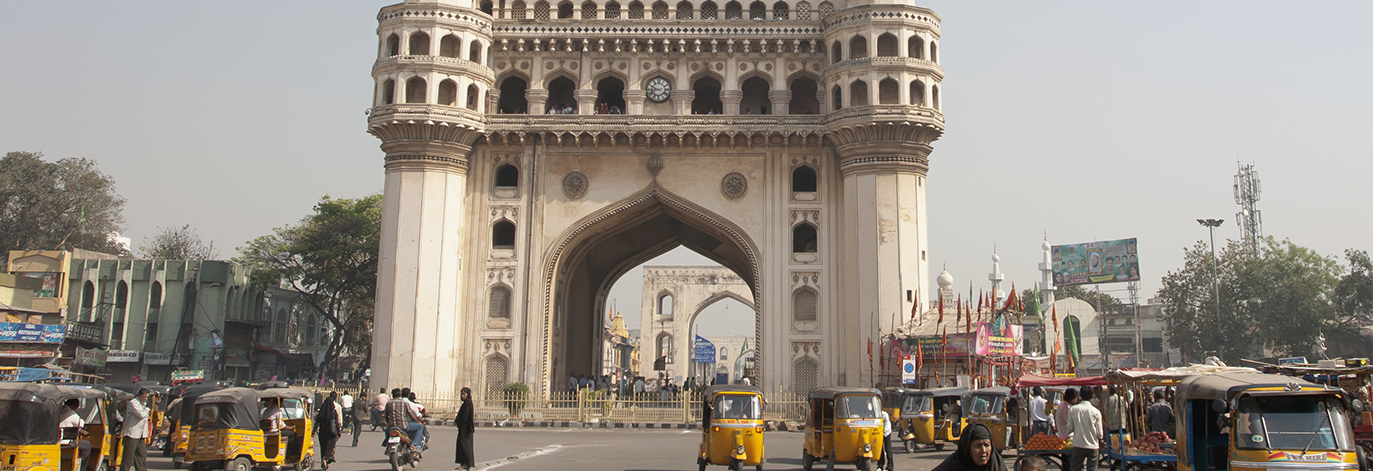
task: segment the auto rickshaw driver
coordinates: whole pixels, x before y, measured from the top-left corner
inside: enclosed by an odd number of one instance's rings
[[[64,403],[59,413],[59,427],[62,433],[62,446],[76,446],[78,450],[78,456],[81,463],[87,463],[87,459],[92,447],[91,441],[81,438],[91,435],[85,429],[86,424],[76,411],[80,408],[80,400],[76,398],[69,398]]]
[[[284,418],[284,414],[280,407],[280,398],[265,398],[261,400],[263,407],[262,420],[266,422],[266,427],[264,430],[264,437],[285,437],[287,441],[288,447],[297,438],[293,428],[285,423]]]

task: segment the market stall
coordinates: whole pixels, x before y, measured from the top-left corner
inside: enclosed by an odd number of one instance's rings
[[[1159,370],[1145,369],[1122,369],[1109,372],[1105,377],[1109,386],[1113,386],[1121,397],[1127,402],[1125,433],[1116,432],[1108,434],[1105,454],[1113,469],[1130,470],[1148,466],[1172,469],[1177,461],[1175,449],[1176,429],[1174,424],[1162,427],[1173,434],[1150,432],[1146,419],[1147,408],[1153,403],[1153,392],[1157,389],[1165,392],[1165,401],[1171,404],[1173,390],[1184,378],[1200,375],[1238,373],[1260,373],[1251,368],[1200,365]],[[1104,403],[1110,398],[1103,398]]]
[[[1053,413],[1054,401],[1061,397],[1062,391],[1070,387],[1099,386],[1107,384],[1103,376],[1054,378],[1032,375],[1022,375],[1017,382],[1017,387],[1022,403],[1029,404],[1032,388],[1041,386],[1046,392],[1045,398],[1048,402],[1045,413],[1052,419]],[[1015,468],[1019,468],[1021,462],[1030,456],[1037,456],[1066,471],[1072,448],[1071,442],[1059,438],[1055,435],[1037,434],[1025,439],[1022,445],[1018,447]],[[1020,416],[1020,423],[1023,430],[1029,430],[1028,407],[1024,407]]]

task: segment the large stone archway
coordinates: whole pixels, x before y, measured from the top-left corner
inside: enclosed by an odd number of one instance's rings
[[[672,349],[667,354],[663,372],[675,380],[690,374],[694,341],[692,327],[704,309],[724,299],[735,299],[751,310],[751,316],[757,323],[778,322],[759,315],[760,309],[753,301],[752,291],[744,279],[728,268],[693,266],[644,266],[642,305],[640,316],[640,356],[639,371],[646,376],[653,376],[658,358],[662,356],[659,346],[663,337],[670,337]],[[755,325],[753,334],[756,339],[759,325]],[[754,349],[759,347],[754,339]]]

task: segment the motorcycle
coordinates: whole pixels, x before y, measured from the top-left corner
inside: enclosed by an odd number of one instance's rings
[[[403,429],[392,427],[387,430],[386,452],[388,456],[392,471],[400,471],[401,468],[408,465],[413,469],[417,466],[417,452],[412,445],[408,434]]]

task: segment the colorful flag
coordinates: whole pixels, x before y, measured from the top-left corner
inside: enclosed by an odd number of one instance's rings
[[[941,292],[940,299],[938,305],[938,313],[939,311],[938,324],[942,324],[944,313],[944,307],[943,298]]]
[[[1040,293],[1038,289],[1038,285],[1035,285],[1032,303],[1033,308],[1041,330],[1045,327],[1044,317],[1042,311],[1042,306],[1040,300]]]
[[[920,344],[918,339],[916,339],[917,353],[917,372],[923,367],[923,349]]]
[[[1067,353],[1071,368],[1075,371],[1079,364],[1081,353],[1078,344],[1078,338],[1081,332],[1076,332],[1075,325],[1070,321],[1071,315],[1065,317],[1064,326],[1065,349]]]
[[[955,325],[961,321],[963,312],[963,304],[961,298],[961,292],[956,301],[956,314]]]
[[[869,357],[870,363],[870,365],[873,359],[872,350],[872,342],[870,338],[869,338],[867,342],[867,353]]]
[[[911,319],[915,319],[917,315],[919,307],[919,291],[915,289],[914,294],[914,301],[911,310]]]

